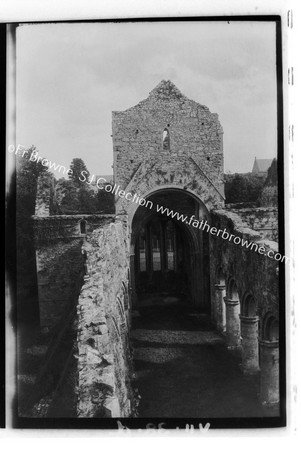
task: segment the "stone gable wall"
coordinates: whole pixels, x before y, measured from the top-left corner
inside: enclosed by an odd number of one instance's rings
[[[124,189],[143,196],[147,193],[146,189],[155,185],[169,184],[181,188],[186,184],[197,183],[197,177],[190,177],[180,183],[178,174],[183,175],[186,169],[196,173],[201,177],[201,184],[213,191],[208,194],[214,198],[214,203],[223,202],[223,148],[222,141],[223,131],[216,114],[211,113],[208,108],[188,99],[170,82],[163,81],[151,92],[148,98],[137,105],[123,112],[113,112],[113,139],[115,183]],[[163,149],[163,133],[165,129],[169,132],[170,149]],[[148,186],[143,186],[144,178],[147,172]],[[130,183],[135,176],[135,183]]]

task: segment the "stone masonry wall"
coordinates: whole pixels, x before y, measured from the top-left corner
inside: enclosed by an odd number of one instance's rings
[[[232,208],[231,211],[239,215],[248,225],[252,229],[259,232],[263,238],[273,241],[278,241],[278,208],[274,207],[259,207],[255,208],[245,208],[236,210]]]
[[[33,216],[36,254],[38,291],[39,299],[40,325],[45,329],[50,329],[57,324],[62,316],[74,302],[76,293],[78,288],[78,279],[83,275],[84,267],[84,260],[81,249],[83,243],[86,236],[99,226],[107,223],[112,220],[112,216],[80,216]],[[82,234],[80,228],[80,222],[84,219],[86,223],[86,233]]]
[[[83,275],[84,264],[81,249],[82,239],[77,240],[71,240],[67,243],[60,242],[52,243],[51,246],[40,246],[36,251],[39,304],[40,324],[45,331],[50,329],[56,325],[75,301],[76,292],[78,289],[77,282]]]
[[[150,191],[163,186],[167,187],[184,188],[198,196],[202,201],[210,206],[221,207],[224,200],[223,163],[223,146],[222,142],[223,132],[217,114],[211,113],[207,107],[189,99],[180,92],[174,84],[169,81],[162,81],[156,88],[151,91],[148,98],[142,101],[137,105],[122,112],[113,112],[113,138],[115,183],[127,191],[144,196]],[[116,211],[127,211],[132,206],[130,202],[117,200]],[[169,143],[166,148],[163,144],[163,136],[164,130],[168,135]],[[121,202],[123,207],[118,208]]]
[[[129,294],[129,233],[126,222],[119,221],[113,222],[94,231],[87,239],[83,246],[87,256],[87,264],[88,272],[78,300],[78,348],[79,352],[78,367],[79,378],[78,389],[78,404],[77,408],[79,417],[128,417],[132,415],[135,408],[131,386],[131,353],[129,343],[130,313]]]
[[[267,312],[271,312],[276,318],[278,316],[279,296],[278,290],[279,286],[278,276],[280,263],[275,260],[251,250],[217,236],[210,236],[210,261],[211,283],[211,298],[215,299],[215,285],[217,282],[217,270],[220,268],[224,276],[226,284],[229,279],[234,279],[237,285],[240,303],[247,293],[253,295],[257,305],[257,313],[261,320],[259,326],[261,326],[263,318]],[[278,250],[278,243],[264,239],[259,233],[247,227],[246,223],[237,214],[225,210],[213,211],[211,217],[211,225],[222,230],[226,229],[227,232],[264,247],[268,250],[273,250],[276,254]]]

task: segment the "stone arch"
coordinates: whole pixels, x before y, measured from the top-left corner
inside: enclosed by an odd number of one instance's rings
[[[198,243],[196,234],[193,229],[191,229],[183,223],[179,222],[178,225],[183,230],[187,237],[189,244],[190,248],[194,250],[198,248]],[[134,249],[134,245],[137,235],[137,229],[132,229],[130,244],[131,251],[135,250]],[[151,218],[151,216],[147,216],[149,217],[145,217],[143,221],[141,222],[141,226],[144,226]]]
[[[203,217],[210,221],[209,211],[205,204],[194,192],[189,189],[184,190],[177,187],[173,185],[168,185],[164,186],[158,186],[145,193],[143,197],[146,200],[150,199],[153,195],[162,192],[183,192],[191,197],[198,203],[199,207],[199,214]],[[133,219],[136,212],[140,205],[133,202],[131,206],[129,207],[128,212],[128,222],[131,228],[132,227]]]
[[[220,266],[218,266],[216,270],[216,284],[219,285],[225,285],[226,287],[226,279],[224,271],[222,267]]]
[[[205,218],[209,222],[210,220],[209,211],[206,205],[202,200],[193,190],[189,189],[182,189],[172,184],[168,184],[163,186],[156,186],[146,192],[143,197],[145,200],[149,200],[152,195],[165,191],[182,192],[192,197],[198,203],[199,207],[199,213],[201,216],[201,218]],[[128,222],[131,228],[133,220],[135,214],[140,205],[135,202],[131,202],[128,208]]]
[[[227,295],[231,300],[238,300],[240,303],[240,296],[239,296],[237,284],[234,278],[230,277],[228,280]]]
[[[265,316],[262,323],[262,338],[263,340],[273,342],[278,341],[279,337],[279,321],[272,312],[268,312]]]
[[[209,292],[209,279],[206,288],[204,287],[205,281],[201,274],[203,273],[205,265],[201,260],[203,257],[202,246],[205,245],[202,239],[200,230],[178,220],[169,218],[167,216],[158,214],[155,207],[150,210],[140,205],[136,205],[134,214],[131,214],[129,221],[131,234],[130,243],[131,265],[131,286],[137,285],[138,279],[135,275],[139,273],[139,264],[135,264],[136,257],[134,256],[138,254],[137,241],[141,229],[144,229],[147,225],[154,221],[156,217],[161,221],[160,216],[166,224],[170,221],[173,221],[186,243],[187,250],[190,256],[186,260],[189,264],[191,270],[187,271],[192,301],[196,304],[201,301],[207,303],[210,295],[205,296],[204,292]],[[170,189],[159,187],[145,196],[146,199],[152,199],[155,203],[158,198],[160,199],[160,194],[167,195],[171,195],[171,200],[174,193],[181,193],[182,197],[189,197],[195,201],[190,204],[196,220],[199,215],[208,217],[208,212],[206,208],[194,194],[173,187]],[[133,288],[133,298],[134,304],[138,299],[137,292]],[[145,270],[145,264],[143,261],[143,273]],[[152,266],[152,262],[148,262],[148,267]]]
[[[128,214],[130,221],[139,205],[139,198],[145,198],[151,196],[157,189],[178,189],[189,193],[194,196],[201,204],[205,205],[208,211],[225,206],[224,205],[223,185],[215,185],[201,167],[196,163],[192,157],[188,158],[181,157],[173,158],[168,154],[164,154],[163,161],[156,158],[150,158],[147,162],[142,162],[127,184],[124,188],[125,195],[116,197],[116,212],[119,214]]]
[[[187,236],[191,247],[194,251],[198,250],[198,242],[196,230],[192,227],[185,224],[178,220],[179,227],[183,229]],[[131,253],[134,251],[134,243],[136,238],[136,234],[137,230],[133,229],[133,221],[135,214],[140,206],[139,204],[135,204],[131,210],[129,210],[128,221],[131,233],[130,245]],[[193,193],[188,190],[183,191],[198,203],[199,207],[199,213],[201,218],[205,218],[210,224],[210,218],[209,213],[206,207],[200,199]],[[168,187],[159,187],[146,194],[144,197],[146,200],[150,199],[153,195],[166,192],[184,192],[180,189],[176,188],[172,186],[171,187],[167,186]],[[148,221],[151,216],[151,212],[145,207],[146,213],[145,217],[141,223],[142,226]]]
[[[254,297],[251,293],[248,292],[243,295],[243,298],[241,306],[241,312],[243,316],[248,317],[253,317],[257,316],[257,303]]]

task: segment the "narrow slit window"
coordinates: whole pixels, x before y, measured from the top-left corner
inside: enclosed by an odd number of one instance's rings
[[[165,150],[166,151],[170,149],[170,137],[169,132],[167,128],[165,128],[163,132],[163,150]]]
[[[83,219],[80,223],[80,233],[82,234],[86,234],[86,221],[84,220]]]

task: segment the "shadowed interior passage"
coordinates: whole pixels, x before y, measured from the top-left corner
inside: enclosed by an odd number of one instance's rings
[[[145,296],[141,303],[141,307],[133,319],[132,341],[134,346],[134,360],[137,376],[136,383],[141,397],[139,409],[139,417],[207,418],[222,417],[256,417],[272,415],[272,410],[264,410],[259,401],[259,378],[244,376],[239,365],[239,355],[234,352],[229,353],[226,348],[224,337],[215,330],[206,314],[200,314],[187,303],[176,297],[169,297],[163,294]]]

